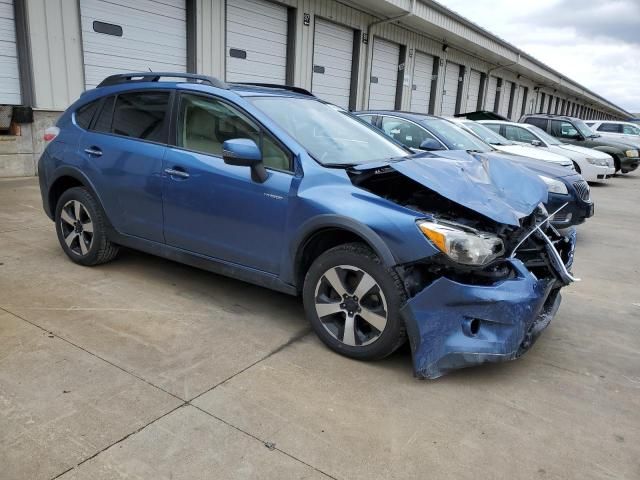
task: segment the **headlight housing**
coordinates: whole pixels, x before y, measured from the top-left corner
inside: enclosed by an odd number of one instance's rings
[[[630,150],[625,151],[625,155],[628,157],[630,157],[635,158],[639,156],[638,150],[634,149]]]
[[[436,247],[450,258],[460,264],[479,266],[487,264],[504,253],[504,244],[498,236],[484,232],[481,232],[455,225],[439,223],[423,220],[417,222],[419,229]]]
[[[568,194],[568,190],[565,184],[558,180],[542,175],[538,175],[539,177],[547,186],[549,193]]]

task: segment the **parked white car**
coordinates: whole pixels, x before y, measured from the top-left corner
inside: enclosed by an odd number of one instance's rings
[[[564,143],[534,125],[503,121],[491,120],[481,120],[480,123],[488,127],[506,138],[519,144],[530,145],[557,154],[565,156],[572,160],[575,168],[588,182],[603,181],[615,173],[614,159],[608,154],[597,150]]]
[[[635,143],[640,142],[640,125],[630,122],[607,120],[585,120],[585,123],[594,131],[602,136],[627,140],[630,140]]]
[[[540,160],[574,170],[573,162],[566,156],[560,155],[531,146],[525,146],[514,142],[503,137],[486,126],[474,121],[463,118],[449,118],[447,119],[461,126],[485,142],[489,144],[497,150],[502,152]]]

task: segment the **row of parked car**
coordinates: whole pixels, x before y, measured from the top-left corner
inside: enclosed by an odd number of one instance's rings
[[[44,209],[54,223],[61,248],[74,263],[90,267],[114,260],[122,247],[140,250],[293,295],[301,295],[306,316],[320,339],[332,350],[355,359],[381,359],[410,339],[415,374],[433,379],[455,368],[517,358],[529,349],[554,316],[561,302],[560,289],[576,280],[571,272],[575,246],[575,229],[557,229],[579,223],[594,213],[588,185],[573,165],[603,181],[617,169],[604,154],[587,153],[559,144],[541,130],[526,126],[541,142],[534,147],[514,143],[494,132],[495,125],[396,112],[351,112],[327,103],[301,88],[227,83],[199,74],[145,72],[110,76],[97,87],[84,93],[44,135],[48,144],[37,165]]]
[[[417,151],[432,151],[448,150],[500,154],[536,172],[549,188],[549,199],[546,205],[549,211],[554,212],[552,223],[559,228],[566,228],[580,224],[594,214],[594,205],[590,197],[590,190],[587,182],[605,182],[617,172],[627,173],[637,169],[639,160],[640,134],[636,139],[630,134],[614,138],[590,129],[582,120],[570,117],[541,114],[523,116],[520,123],[495,119],[471,120],[471,118],[492,117],[496,115],[476,112],[457,118],[442,118],[430,115],[396,111],[362,111],[355,114],[400,143]],[[591,123],[594,128],[600,130],[614,124],[634,127],[626,132],[640,131],[634,124],[612,121]]]

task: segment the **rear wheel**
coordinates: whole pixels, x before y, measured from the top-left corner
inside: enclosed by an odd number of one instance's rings
[[[107,237],[106,224],[106,219],[97,202],[89,191],[83,187],[74,187],[64,192],[58,201],[55,214],[56,229],[59,241],[61,246],[69,258],[76,263],[89,266],[108,262],[117,256],[118,246],[110,242]]]
[[[394,352],[406,339],[405,327],[399,312],[405,296],[401,281],[395,272],[385,268],[375,254],[365,245],[358,243],[351,243],[336,247],[325,252],[314,261],[306,276],[303,291],[303,298],[306,315],[319,338],[331,349],[348,357],[364,360],[380,359]]]

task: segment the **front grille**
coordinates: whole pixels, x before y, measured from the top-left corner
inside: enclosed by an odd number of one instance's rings
[[[578,197],[582,200],[587,202],[590,201],[590,191],[587,181],[581,180],[573,183],[573,185],[577,193]]]

